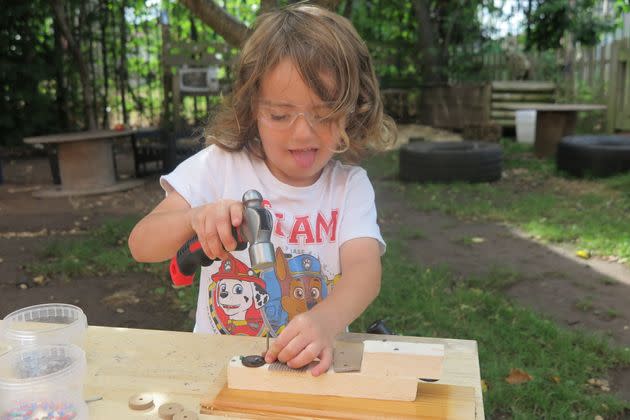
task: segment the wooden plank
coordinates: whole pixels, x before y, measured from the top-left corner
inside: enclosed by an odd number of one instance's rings
[[[491,117],[493,120],[500,119],[504,119],[515,118],[515,112],[514,110],[508,111],[499,111],[493,110],[491,113]]]
[[[494,93],[493,91],[491,98],[493,103],[502,101],[515,102],[544,102],[553,101],[554,97],[553,93]]]
[[[519,107],[527,106],[528,102],[493,102],[492,105],[492,110],[512,110],[512,111],[516,108],[521,108]],[[532,102],[530,103],[534,104],[538,104],[540,103]]]
[[[493,91],[515,91],[528,92],[551,91],[555,91],[556,87],[554,83],[550,82],[526,81],[492,81],[492,87]]]
[[[323,396],[268,392],[235,390],[224,387],[212,401],[201,401],[201,414],[218,414],[233,412],[248,414],[257,418],[305,418],[322,419],[326,418],[345,419],[427,419],[445,419],[464,420],[480,418],[480,412],[476,402],[473,388],[460,386],[421,383],[417,385],[417,397],[415,401],[404,402],[346,398],[331,396]]]
[[[514,118],[510,119],[498,118],[493,118],[493,122],[494,121],[502,127],[515,127],[515,120]]]
[[[365,340],[364,346],[363,360],[360,371],[362,375],[372,375],[386,378],[391,376],[431,379],[437,380],[441,377],[444,354],[444,346],[437,344],[418,344],[381,340]]]
[[[519,110],[524,109],[544,111],[555,111],[560,112],[573,111],[577,112],[584,111],[591,111],[604,110],[607,108],[605,105],[597,104],[559,104],[537,103],[521,103],[523,104],[518,104],[506,106],[505,105],[506,109],[510,109]]]
[[[288,370],[273,371],[268,364],[255,368],[247,367],[242,364],[239,357],[233,357],[228,364],[227,372],[229,388],[234,389],[257,391],[293,393],[307,395],[332,395],[348,397],[405,401],[412,401],[416,399],[417,377],[380,376],[372,375],[365,375],[360,372],[350,372],[338,373],[331,369],[327,372],[315,378],[310,372],[311,366],[305,370]]]
[[[414,401],[418,378],[437,380],[441,377],[444,354],[443,344],[413,343],[385,340],[366,340],[363,344],[363,359],[358,372],[337,372],[332,369],[317,377],[313,377],[309,371],[318,363],[316,361],[304,369],[299,370],[291,369],[285,366],[282,370],[275,369],[276,365],[265,365],[255,368],[243,366],[240,356],[235,356],[230,359],[227,372],[229,388],[237,389],[319,395],[333,395],[350,397],[410,401]]]
[[[619,56],[620,42],[617,41],[611,44],[611,53],[610,70],[608,102],[607,125],[607,132],[611,133],[614,132],[616,116],[617,95],[619,82],[619,64],[618,66]]]
[[[55,134],[42,136],[30,137],[23,138],[24,143],[31,144],[65,143],[72,142],[76,142],[111,139],[122,137],[130,137],[134,132],[134,130],[125,129],[127,130],[94,130]]]

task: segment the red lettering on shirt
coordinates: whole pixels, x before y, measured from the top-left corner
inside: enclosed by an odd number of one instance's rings
[[[274,233],[279,236],[284,237],[285,235],[283,231],[282,230],[282,221],[284,217],[283,213],[274,213],[275,215],[275,226]]]
[[[309,219],[309,216],[303,216],[301,217],[296,217],[291,232],[289,239],[289,244],[299,244],[298,237],[299,235],[305,239],[304,243],[309,244],[315,243],[312,230]]]
[[[328,238],[329,242],[334,242],[336,239],[336,229],[337,223],[338,209],[331,210],[331,216],[329,221],[326,220],[324,215],[319,211],[317,215],[315,231],[316,231],[316,240],[318,244],[323,242],[322,232],[325,232]]]

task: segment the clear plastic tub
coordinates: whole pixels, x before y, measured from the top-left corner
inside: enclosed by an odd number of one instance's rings
[[[83,397],[83,383],[86,372],[86,353],[76,345],[69,345],[44,345],[14,349],[0,356],[0,420],[36,418],[59,419],[88,419],[88,409]]]
[[[49,303],[23,308],[8,314],[0,325],[0,340],[13,349],[26,346],[45,344],[75,344],[83,348],[87,326],[87,317],[79,307],[73,305],[57,303]]]

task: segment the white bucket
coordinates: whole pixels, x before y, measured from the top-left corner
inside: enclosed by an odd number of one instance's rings
[[[515,113],[516,133],[517,143],[533,144],[535,139],[536,123],[536,110],[517,110]]]

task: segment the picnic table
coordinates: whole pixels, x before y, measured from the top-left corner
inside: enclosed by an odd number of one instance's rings
[[[84,388],[84,398],[102,397],[103,399],[88,403],[90,419],[135,418],[157,418],[159,405],[168,402],[177,402],[186,408],[200,414],[200,403],[203,399],[216,396],[226,383],[226,368],[228,360],[235,355],[260,354],[265,348],[265,337],[227,336],[151,330],[88,326],[85,348],[88,370]],[[338,338],[349,341],[358,341],[366,339],[388,339],[398,341],[445,344],[445,353],[442,378],[436,383],[425,386],[449,386],[470,389],[475,408],[475,418],[479,420],[484,418],[479,366],[476,341],[466,340],[344,333]],[[155,404],[153,408],[134,412],[127,405],[132,394],[151,392]],[[220,416],[199,414],[199,419],[224,418]],[[453,412],[458,407],[450,407]]]
[[[513,104],[504,104],[503,107],[512,110],[532,110],[536,111],[536,125],[534,147],[535,154],[539,157],[545,157],[554,156],[556,152],[558,144],[563,137],[574,134],[576,125],[578,112],[603,110],[607,109],[605,105],[597,104],[571,104],[525,103],[521,104],[515,103]]]
[[[124,130],[94,130],[23,138],[24,143],[31,144],[39,144],[56,147],[61,184],[58,188],[36,191],[33,195],[41,198],[110,193],[127,190],[143,184],[145,180],[137,179],[132,179],[121,181],[117,179],[115,160],[112,146],[115,139],[133,137],[135,130],[126,129]]]

